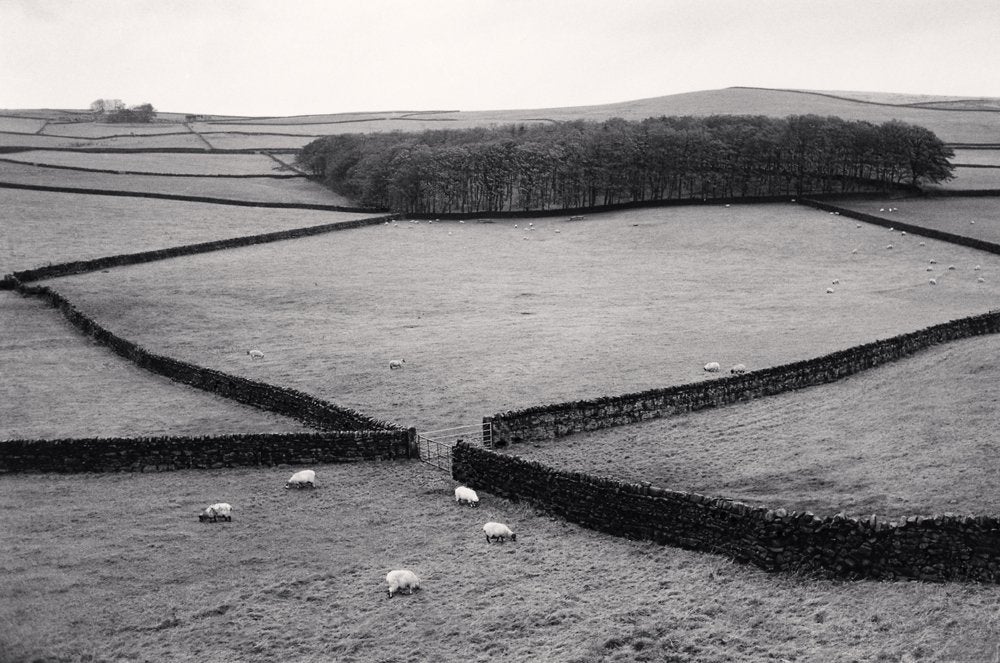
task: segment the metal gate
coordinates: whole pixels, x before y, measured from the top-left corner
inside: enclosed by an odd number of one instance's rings
[[[432,465],[451,474],[452,448],[461,441],[486,447],[492,449],[492,426],[487,422],[483,423],[425,432],[416,434],[416,439],[420,460]]]

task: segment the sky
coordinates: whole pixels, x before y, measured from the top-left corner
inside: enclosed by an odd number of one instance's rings
[[[261,116],[399,110],[501,110],[593,105],[733,86],[908,93],[972,97],[1000,97],[1000,0],[0,0],[0,108],[86,108],[97,98],[121,99],[130,106],[149,102],[159,111]]]

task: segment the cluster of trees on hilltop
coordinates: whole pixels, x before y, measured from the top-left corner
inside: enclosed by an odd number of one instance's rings
[[[151,123],[156,116],[156,112],[152,104],[146,103],[134,106],[128,107],[119,99],[98,99],[91,103],[90,108],[97,120],[112,123]]]
[[[879,124],[808,115],[780,119],[758,116],[662,117],[631,122],[616,118],[603,122],[576,121],[554,124],[427,131],[419,133],[353,134],[324,137],[304,146],[298,157],[298,163],[335,191],[368,206],[412,213],[485,212],[575,208],[645,201],[869,191],[950,179],[952,152],[928,129],[895,121]]]

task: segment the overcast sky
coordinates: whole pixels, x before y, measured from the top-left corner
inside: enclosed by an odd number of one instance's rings
[[[252,115],[283,115],[378,110],[481,110],[591,105],[739,85],[748,86],[1000,97],[1000,0],[0,0],[0,108],[86,108],[95,98],[120,98],[130,105],[148,102],[163,111]]]

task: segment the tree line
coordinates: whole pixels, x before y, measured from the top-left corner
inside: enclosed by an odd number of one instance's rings
[[[578,208],[646,201],[878,191],[952,178],[951,151],[928,129],[896,121],[879,124],[810,115],[775,118],[755,116],[661,117],[632,122],[617,118],[601,122],[581,121],[454,130],[432,130],[416,133],[349,134],[324,137],[307,144],[298,154],[298,164],[335,191],[364,205],[410,213],[488,212]]]
[[[156,118],[156,112],[152,104],[146,103],[128,107],[119,99],[98,99],[90,104],[90,110],[94,113],[95,121],[99,121],[111,123],[150,123]]]

